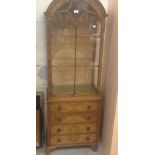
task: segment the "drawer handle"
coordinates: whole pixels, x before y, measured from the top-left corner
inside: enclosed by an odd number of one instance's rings
[[[57,142],[61,142],[61,138],[60,140],[58,137]]]
[[[86,137],[86,140],[89,141],[91,139],[88,137]]]
[[[91,119],[89,115],[87,118],[87,120],[90,120]]]
[[[58,107],[57,110],[60,111],[61,111],[61,107]]]
[[[90,127],[87,127],[87,131],[90,131]]]
[[[91,108],[90,104],[87,108],[89,111]]]
[[[61,118],[58,118],[58,122],[61,122],[62,121]]]
[[[57,131],[57,133],[60,133],[61,131],[62,130],[58,128]]]

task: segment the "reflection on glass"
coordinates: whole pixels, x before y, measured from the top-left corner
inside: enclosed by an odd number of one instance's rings
[[[101,31],[101,24],[98,19],[97,16],[96,16],[93,14],[86,13],[82,15],[79,19],[78,27],[77,28],[77,35],[87,35],[96,36],[100,35]]]

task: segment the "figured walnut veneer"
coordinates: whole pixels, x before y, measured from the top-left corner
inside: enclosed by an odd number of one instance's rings
[[[93,145],[97,144],[98,140],[99,127],[100,105],[100,96],[96,94],[97,95],[92,95],[91,97],[87,96],[83,96],[63,97],[53,97],[49,98],[48,109],[48,142],[48,147],[51,149],[56,147],[70,146],[85,145],[89,145],[93,147],[93,148],[97,148]]]
[[[70,144],[70,145],[74,144],[87,143],[95,143],[97,138],[96,139],[96,134],[77,134],[75,135],[63,135],[59,136],[61,135],[57,136],[59,135],[53,136],[51,137],[50,142],[51,145],[65,145]]]
[[[55,114],[57,115],[52,114],[51,119],[51,124],[59,124],[57,123],[61,124],[76,123],[83,123],[92,122],[96,122],[97,120],[97,113],[79,113],[81,114],[77,113],[72,114],[74,113],[67,113],[65,114]]]
[[[64,103],[62,102],[60,103],[55,103],[50,105],[50,109],[52,113],[67,112],[76,112],[74,111],[78,112],[82,112],[97,111],[98,109],[98,103],[96,102],[64,102]]]
[[[86,123],[84,124],[70,124],[66,125],[66,124],[61,125],[59,124],[55,125],[51,125],[51,129],[50,134],[53,135],[59,135],[68,134],[66,135],[81,133],[95,133],[97,131],[97,127],[96,123]]]

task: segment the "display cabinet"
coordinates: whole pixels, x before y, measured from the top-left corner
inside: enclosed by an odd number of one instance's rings
[[[47,151],[60,147],[75,146],[91,146],[93,150],[96,150],[98,141],[99,133],[100,103],[101,71],[103,55],[103,48],[104,36],[106,13],[104,8],[98,0],[53,0],[49,6],[46,13],[47,33],[47,42],[48,64],[48,92],[47,127]]]

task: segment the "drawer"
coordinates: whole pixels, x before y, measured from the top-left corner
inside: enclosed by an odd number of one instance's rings
[[[82,112],[97,111],[98,109],[98,102],[63,102],[61,103],[54,103],[50,104],[50,108],[51,112],[57,112],[55,113],[60,112],[76,112],[74,111],[78,112]]]
[[[67,135],[55,136],[51,136],[50,140],[50,144],[53,145],[65,145],[74,144],[78,144],[82,143],[80,144],[95,143],[96,141],[96,134],[80,134],[78,135]]]
[[[79,124],[63,125],[52,125],[50,131],[51,131],[51,135],[55,135],[68,134],[84,133],[91,133],[96,132],[96,124],[94,123],[87,123],[83,124]]]
[[[63,124],[70,123],[68,124],[77,123],[87,123],[91,122],[93,123],[94,121],[94,124],[97,120],[97,113],[76,113],[78,114],[74,113],[76,114],[60,114],[62,115],[58,114],[55,114],[51,115],[50,120],[51,124],[56,124],[54,123],[59,124]]]

